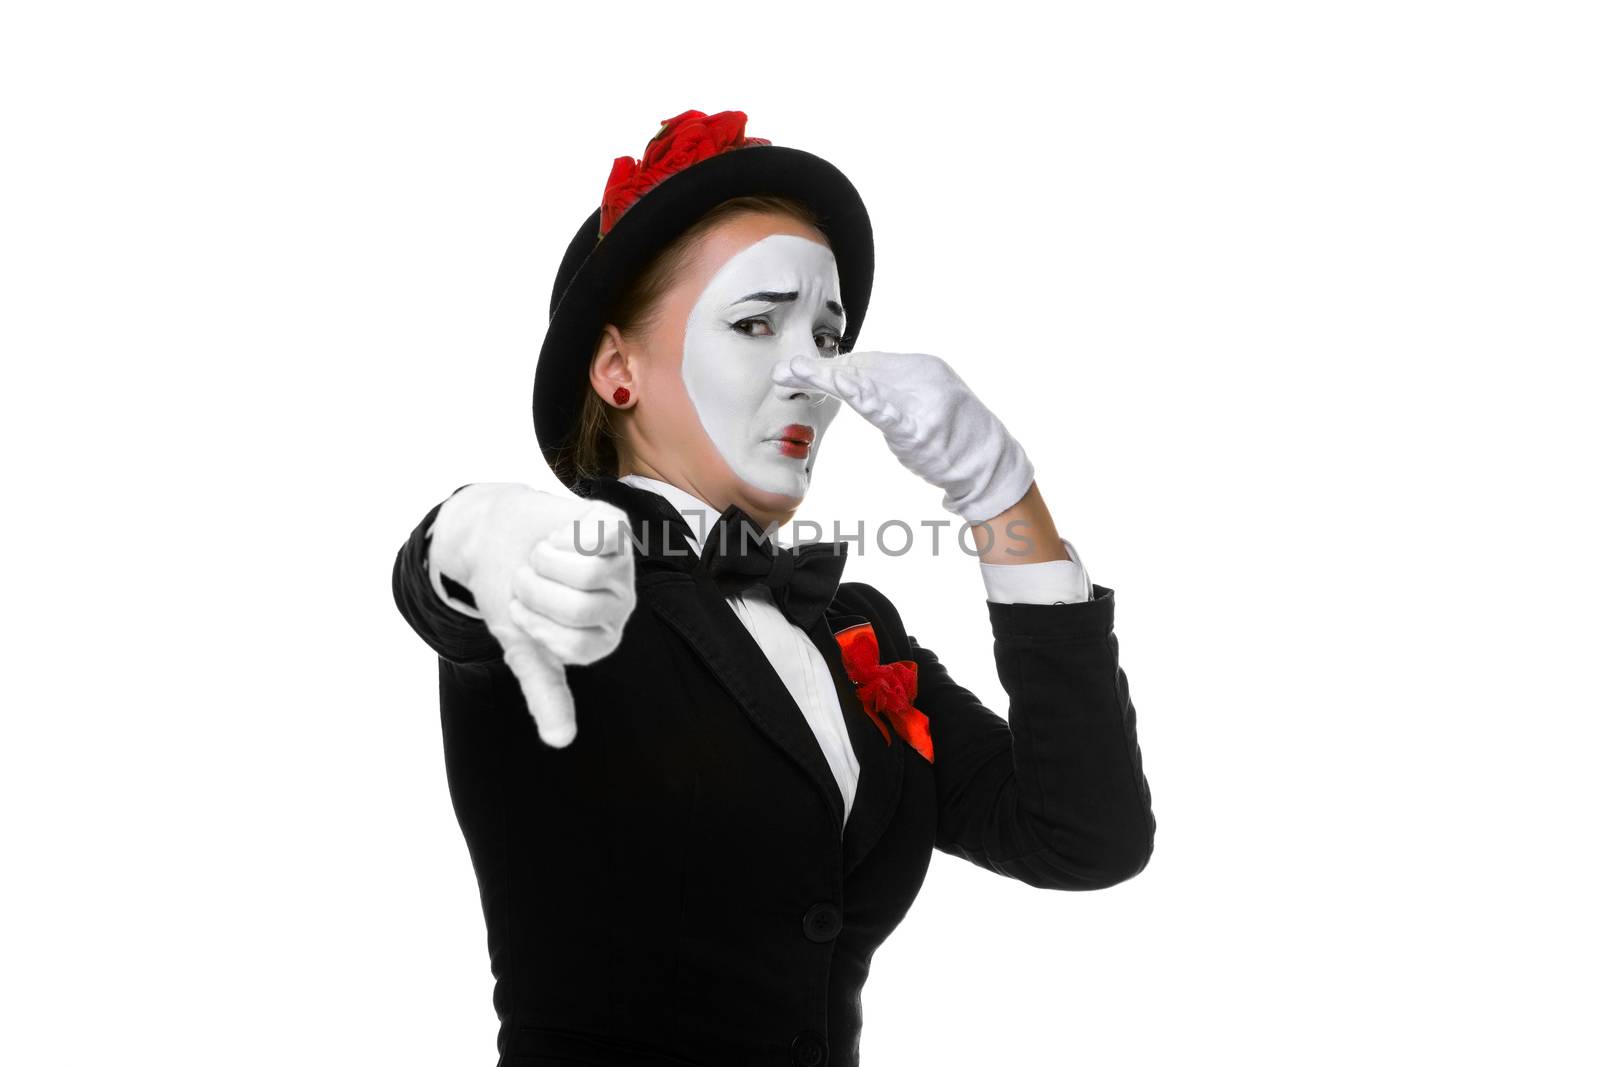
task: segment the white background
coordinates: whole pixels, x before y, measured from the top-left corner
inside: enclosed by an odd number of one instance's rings
[[[1595,388],[1600,232],[1595,26],[1581,4],[1395,3],[907,7],[285,4],[11,4],[0,19],[0,311],[7,497],[3,789],[5,1062],[492,1064],[495,1022],[477,889],[443,779],[434,658],[393,608],[393,554],[426,510],[463,482],[508,480],[555,488],[535,449],[527,398],[556,264],[619,154],[638,155],[661,120],[686,109],[747,111],[748,133],[822,154],[850,174],[874,215],[879,271],[859,347],[936,353],[951,361],[1031,451],[1046,499],[1098,583],[1111,587],[1159,826],[1154,860],[1138,879],[1098,894],[1035,891],[938,853],[914,911],[878,954],[865,996],[865,1064],[1594,1063],[1596,983]],[[960,555],[896,559],[868,553],[846,575],[879,585],[959,679],[1002,710],[977,563]],[[939,518],[939,493],[898,468],[880,440],[847,411],[829,433],[803,517]]]

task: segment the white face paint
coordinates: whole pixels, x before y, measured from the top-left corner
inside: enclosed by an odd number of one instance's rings
[[[774,234],[754,243],[729,259],[705,286],[686,322],[682,371],[687,393],[712,442],[735,475],[759,490],[797,498],[805,495],[822,436],[841,406],[837,398],[773,384],[770,377],[776,362],[800,353],[837,357],[839,339],[845,329],[835,257],[824,244],[792,234]]]

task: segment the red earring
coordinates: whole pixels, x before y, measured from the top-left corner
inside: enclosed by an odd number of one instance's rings
[[[619,406],[626,404],[631,395],[629,391],[626,387],[618,386],[613,393],[613,400]]]

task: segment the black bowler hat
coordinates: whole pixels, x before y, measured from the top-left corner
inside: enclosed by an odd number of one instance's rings
[[[552,468],[577,423],[588,382],[589,364],[611,303],[651,260],[709,210],[729,198],[761,194],[793,197],[812,207],[836,259],[847,326],[838,349],[846,353],[854,347],[869,302],[874,268],[874,250],[870,219],[858,191],[838,168],[814,154],[743,135],[744,113],[727,111],[713,116],[690,110],[664,122],[639,162],[627,157],[617,158],[601,204],[581,225],[563,257],[552,292],[549,324],[536,369],[532,408],[538,445]]]

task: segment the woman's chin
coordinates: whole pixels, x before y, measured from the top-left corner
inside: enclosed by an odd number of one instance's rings
[[[753,465],[752,469],[739,475],[745,491],[752,502],[764,510],[777,511],[791,510],[799,505],[811,485],[806,460],[784,458],[777,462],[764,462]]]

